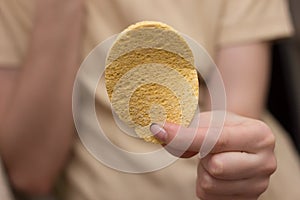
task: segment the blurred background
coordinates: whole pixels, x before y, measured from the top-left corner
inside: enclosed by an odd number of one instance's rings
[[[268,106],[270,110],[274,115],[282,124],[291,135],[296,146],[299,154],[300,154],[300,92],[299,88],[300,84],[300,11],[299,13],[300,5],[300,0],[290,0],[290,5],[291,15],[295,30],[295,34],[292,38],[276,41],[273,46],[272,73],[271,87],[269,95]]]

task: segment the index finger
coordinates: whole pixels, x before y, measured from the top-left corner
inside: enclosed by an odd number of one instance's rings
[[[250,153],[255,153],[261,147],[264,140],[265,132],[269,131],[267,126],[263,123],[257,120],[245,118],[237,123],[230,122],[225,124],[222,130],[219,138],[213,148],[211,152],[216,153],[230,151],[244,151]],[[209,125],[205,126],[203,125],[195,129],[193,128],[187,128],[171,123],[165,123],[162,130],[154,136],[161,140],[160,136],[164,134],[163,142],[172,148],[184,151],[190,151],[199,152],[202,145],[207,134],[208,141],[211,133],[210,131],[214,131],[213,127],[209,132]],[[164,129],[165,133],[162,133]]]

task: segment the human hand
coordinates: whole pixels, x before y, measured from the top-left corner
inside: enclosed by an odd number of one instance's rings
[[[210,154],[200,160],[198,166],[198,174],[196,184],[196,190],[197,196],[203,200],[232,200],[236,199],[243,200],[252,200],[256,199],[265,191],[268,186],[270,176],[276,169],[276,159],[274,154],[275,138],[272,132],[267,125],[260,121],[231,114],[227,114],[224,127],[220,136],[216,144]],[[210,123],[211,112],[200,113],[200,124],[197,131],[187,128],[183,128],[177,135],[179,125],[167,123],[162,127],[156,124],[151,126],[151,130],[155,135],[155,137],[165,143],[166,149],[171,153],[178,156],[178,152],[182,151],[180,144],[185,143],[189,140],[191,134],[195,134],[195,136],[191,144],[180,157],[190,157],[198,153]]]

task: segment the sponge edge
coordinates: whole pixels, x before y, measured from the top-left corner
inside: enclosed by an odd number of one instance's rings
[[[108,54],[106,62],[105,79],[107,92],[113,108],[118,117],[129,126],[133,128],[138,136],[148,142],[161,143],[153,137],[149,129],[151,124],[155,122],[162,122],[167,121],[187,126],[192,120],[198,104],[198,92],[199,88],[198,81],[197,72],[193,65],[194,60],[192,52],[188,45],[178,32],[169,26],[159,22],[148,21],[144,22],[140,22],[130,26],[121,33],[119,35]]]
[[[130,26],[120,33],[110,50],[106,62],[107,65],[121,56],[127,53],[136,49],[145,48],[161,49],[175,53],[179,55],[188,61],[194,64],[194,59],[193,54],[191,50],[185,41],[177,31],[171,27],[167,25],[160,22],[148,21],[142,21],[144,22],[139,22]]]

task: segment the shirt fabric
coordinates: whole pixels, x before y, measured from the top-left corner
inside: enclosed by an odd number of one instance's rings
[[[129,25],[139,21],[147,20],[163,22],[188,35],[193,38],[206,49],[212,58],[216,58],[217,50],[226,46],[271,40],[291,35],[292,31],[287,10],[286,2],[282,0],[154,0],[86,0],[86,30],[83,38],[82,59],[84,59],[95,46],[110,36],[120,32]],[[76,140],[74,144],[73,157],[66,168],[66,176],[65,199],[75,200],[80,199],[90,200],[99,199],[111,200],[122,199],[141,199],[145,200],[162,199],[197,199],[195,192],[196,169],[198,160],[196,157],[189,159],[180,159],[173,164],[163,169],[154,172],[142,174],[135,174],[123,173],[106,167],[89,154],[80,141]],[[33,19],[35,8],[33,0],[23,1],[12,0],[10,1],[0,0],[0,60],[0,65],[18,68],[26,55],[31,31],[33,26]],[[299,184],[300,176],[299,161],[286,134],[268,114],[264,119],[272,126],[277,137],[276,153],[278,160],[278,169],[272,177],[270,186],[261,199],[277,200],[282,199],[297,199],[300,195],[296,185]],[[103,98],[105,91],[98,89],[96,95],[96,107],[98,119],[109,133],[109,138],[120,147],[131,151],[142,150],[146,151],[157,148],[157,146],[126,136],[117,129],[112,119],[109,102]],[[87,75],[86,86],[88,91],[89,87]],[[287,176],[289,172],[293,172],[293,176]],[[85,123],[90,122],[87,116]],[[82,105],[83,109],[85,105],[84,99]]]

